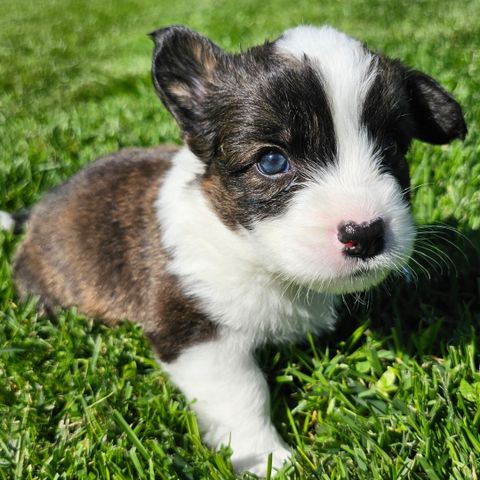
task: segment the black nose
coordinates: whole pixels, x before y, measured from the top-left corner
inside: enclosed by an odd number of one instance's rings
[[[358,224],[352,221],[346,222],[342,222],[338,227],[338,240],[345,245],[343,251],[346,255],[354,257],[359,257],[363,259],[371,258],[381,253],[384,247],[384,222],[382,218],[378,218],[368,222]]]

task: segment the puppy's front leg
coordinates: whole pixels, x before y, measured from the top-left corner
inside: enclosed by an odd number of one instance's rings
[[[213,340],[186,349],[175,361],[161,364],[173,381],[183,392],[189,400],[194,400],[192,407],[196,413],[205,442],[215,449],[223,445],[231,445],[233,452],[231,459],[236,472],[249,471],[260,476],[265,476],[268,454],[273,453],[273,466],[278,469],[289,456],[289,450],[270,421],[270,403],[268,387],[262,372],[257,365],[250,347],[242,344],[238,339],[223,335]]]

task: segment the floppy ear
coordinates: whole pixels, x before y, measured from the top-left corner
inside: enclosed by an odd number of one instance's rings
[[[406,79],[408,92],[414,121],[414,137],[426,142],[434,144],[445,144],[457,138],[464,139],[467,132],[467,128],[464,119],[460,105],[456,101],[443,87],[430,77],[416,70],[408,70]]]
[[[205,37],[182,26],[173,26],[161,29],[149,34],[155,43],[152,67],[152,77],[157,92],[162,101],[174,117],[187,138],[199,129],[198,122],[201,122],[204,103],[210,88],[215,81],[217,67],[225,55],[222,50]]]

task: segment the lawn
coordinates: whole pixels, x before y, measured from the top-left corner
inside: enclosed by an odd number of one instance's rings
[[[413,210],[420,232],[412,279],[393,278],[369,294],[346,299],[337,333],[327,338],[308,338],[303,346],[259,351],[259,359],[271,381],[274,422],[294,451],[296,463],[279,474],[284,479],[475,479],[480,477],[480,143],[480,1],[385,1],[381,0],[325,1],[192,0],[82,1],[74,0],[0,1],[0,209],[12,211],[32,204],[48,189],[62,181],[96,157],[125,146],[146,146],[179,141],[177,128],[155,96],[149,74],[152,45],[146,34],[159,26],[182,23],[204,33],[228,51],[236,51],[278,36],[285,28],[301,23],[330,24],[364,40],[371,48],[392,55],[440,80],[462,104],[470,132],[465,142],[439,148],[415,142],[409,155],[413,186]],[[228,448],[215,453],[202,446],[196,422],[184,399],[160,371],[139,327],[126,323],[114,330],[68,310],[54,320],[36,315],[33,303],[19,304],[14,293],[9,262],[19,238],[0,231],[0,479],[233,479]]]

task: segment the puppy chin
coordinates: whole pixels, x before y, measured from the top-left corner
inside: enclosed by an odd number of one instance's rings
[[[392,271],[384,268],[379,270],[369,271],[364,271],[360,270],[349,275],[343,275],[338,277],[334,277],[327,280],[318,280],[310,284],[308,287],[320,293],[339,294],[346,294],[365,291],[381,283]]]
[[[303,258],[301,262],[298,256],[296,266],[275,274],[295,283],[303,288],[325,294],[346,294],[365,291],[375,287],[392,274],[403,275],[407,270],[407,265],[413,252],[413,242],[414,234],[412,229],[411,235],[400,245],[396,244],[386,248],[384,252],[372,258],[365,259],[357,258],[349,258],[338,251],[333,252],[328,262],[324,257],[322,264],[312,261],[311,257]]]

